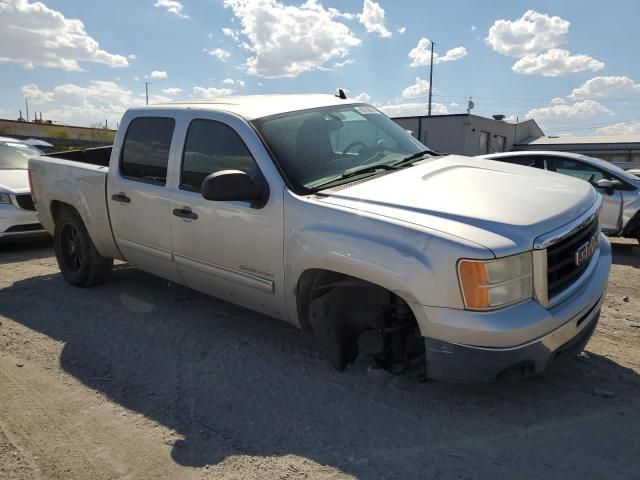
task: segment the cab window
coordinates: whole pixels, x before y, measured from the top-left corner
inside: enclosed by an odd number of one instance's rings
[[[562,158],[554,158],[552,170],[558,173],[569,175],[586,181],[595,182],[604,178],[613,179],[612,176],[601,170],[585,163],[570,159]]]
[[[175,123],[174,119],[161,117],[141,117],[134,119],[129,125],[125,137],[120,160],[120,172],[123,177],[130,179],[164,186],[166,182],[166,177],[169,154]]]
[[[261,178],[261,172],[247,147],[238,134],[229,126],[217,121],[198,119],[192,121],[188,129],[183,156],[181,170],[180,189],[200,192],[203,180],[209,175],[216,172],[226,170],[239,170],[245,172],[254,180]]]

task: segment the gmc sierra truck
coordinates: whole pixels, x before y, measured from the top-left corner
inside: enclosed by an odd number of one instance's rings
[[[590,184],[568,176],[505,163],[434,153],[372,106],[349,100],[342,95],[280,95],[226,98],[135,108],[124,113],[113,147],[30,159],[29,166],[33,195],[42,225],[54,236],[56,257],[63,277],[74,286],[96,285],[109,277],[114,258],[171,281],[273,316],[313,333],[320,348],[335,367],[343,370],[360,354],[373,359],[381,367],[397,372],[416,364],[425,366],[428,378],[471,383],[519,379],[543,373],[582,350],[597,325],[610,269],[612,251],[597,222],[602,199]]]

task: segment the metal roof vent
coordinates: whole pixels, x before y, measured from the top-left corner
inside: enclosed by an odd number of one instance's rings
[[[492,115],[493,119],[497,121],[501,121],[505,119],[506,118],[504,114],[496,114]]]

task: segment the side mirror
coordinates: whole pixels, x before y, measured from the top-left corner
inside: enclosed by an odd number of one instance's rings
[[[268,198],[269,189],[266,183],[262,182],[254,182],[247,173],[237,170],[226,170],[213,173],[207,176],[203,181],[201,185],[201,192],[203,197],[208,200],[215,201],[245,201],[249,202],[253,208],[259,208],[265,204]]]
[[[616,187],[621,183],[616,180],[612,180],[603,178],[595,182],[594,185],[596,188],[605,190],[609,195],[613,194]]]

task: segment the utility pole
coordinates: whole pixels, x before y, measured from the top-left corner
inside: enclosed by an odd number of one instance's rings
[[[26,98],[25,97],[26,114],[26,119],[28,123],[29,121],[29,114],[28,99]]]
[[[150,104],[149,103],[148,84],[149,86],[150,82],[145,81],[145,87],[146,101],[146,105]]]
[[[430,117],[431,115],[432,99],[432,92],[433,70],[433,63],[434,45],[435,43],[431,41],[431,52],[430,69],[429,90],[428,112],[428,116]]]

